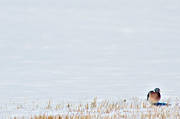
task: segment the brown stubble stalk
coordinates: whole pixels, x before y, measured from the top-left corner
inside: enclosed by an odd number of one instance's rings
[[[179,119],[180,117],[180,107],[176,105],[177,106],[164,106],[162,107],[152,106],[143,100],[134,99],[134,101],[129,101],[125,99],[123,100],[113,102],[115,101],[106,100],[98,102],[97,98],[93,98],[92,102],[88,102],[83,104],[64,104],[67,106],[63,106],[63,104],[58,104],[54,106],[51,105],[51,101],[50,100],[45,108],[47,110],[53,111],[51,110],[53,110],[61,112],[62,113],[50,115],[45,112],[43,113],[45,114],[30,116],[32,117],[14,117],[14,119],[63,119],[170,119],[174,118]],[[61,110],[65,110],[64,112]]]

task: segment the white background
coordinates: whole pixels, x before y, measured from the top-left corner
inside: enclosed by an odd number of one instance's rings
[[[148,91],[156,87],[160,87],[164,96],[180,96],[179,88],[180,86],[180,4],[179,0],[63,0],[0,0],[0,95],[1,101],[11,98],[18,97],[55,98],[93,96],[108,96],[125,97],[140,96],[145,98]]]

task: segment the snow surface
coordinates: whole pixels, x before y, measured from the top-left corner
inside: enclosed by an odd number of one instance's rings
[[[98,96],[113,97],[129,97],[136,96],[145,97],[148,91],[157,87],[161,88],[163,96],[180,96],[180,24],[180,1],[178,0],[86,0],[0,0],[0,101],[1,103],[9,99],[25,97],[42,99],[55,98],[59,99],[67,97],[73,99],[77,98]]]

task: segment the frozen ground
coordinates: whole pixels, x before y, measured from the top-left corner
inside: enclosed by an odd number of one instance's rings
[[[0,118],[5,119],[179,119],[180,117],[180,110],[179,99],[173,100],[174,104],[163,106],[155,106],[149,105],[146,100],[144,100],[137,98],[132,98],[127,100],[121,99],[116,100],[112,99],[104,99],[102,100],[100,99],[95,98],[88,101],[83,99],[81,103],[76,103],[66,102],[68,101],[62,102],[54,103],[54,101],[50,101],[45,103],[40,100],[34,102],[30,102],[27,100],[23,103],[19,103],[11,101],[8,105],[9,106],[5,105],[0,107]],[[2,108],[7,110],[3,112],[1,110]],[[169,100],[165,100],[163,101],[168,102],[171,100],[167,99]]]
[[[161,87],[163,96],[169,97],[180,96],[180,40],[180,0],[151,0],[147,1],[143,0],[69,0],[1,0],[0,3],[0,103],[3,103],[12,98],[27,98],[46,99],[50,98],[54,99],[69,98],[73,100],[77,98],[98,96],[113,97],[127,97],[138,96],[142,97],[146,96],[147,91],[156,87]]]

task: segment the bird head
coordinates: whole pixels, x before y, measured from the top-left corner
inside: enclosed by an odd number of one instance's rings
[[[159,88],[155,88],[154,90],[155,92],[159,92],[160,94],[160,89]]]

